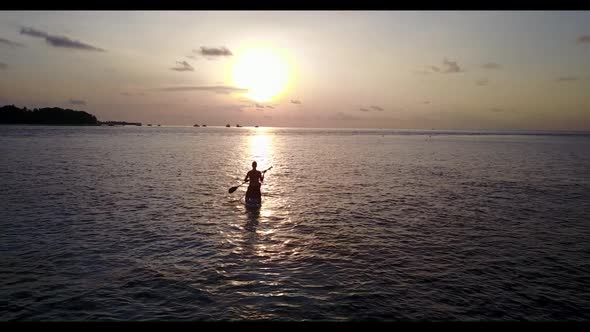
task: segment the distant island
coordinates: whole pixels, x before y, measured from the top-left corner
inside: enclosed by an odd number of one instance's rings
[[[51,107],[36,109],[19,108],[14,105],[5,105],[0,108],[0,124],[24,124],[47,125],[71,125],[98,126],[102,125],[107,126],[123,126],[127,125],[136,126],[142,126],[142,123],[137,122],[115,121],[106,121],[102,122],[97,120],[95,116],[84,111],[80,111],[55,107]]]
[[[84,111],[75,110],[56,107],[50,107],[29,109],[26,107],[20,108],[13,105],[0,106],[0,125],[7,124],[50,125],[95,126],[142,126],[142,122],[112,121],[100,121],[93,115]],[[194,124],[193,127],[207,127],[207,124]],[[147,127],[156,126],[160,127],[161,124],[152,125],[150,122]],[[230,128],[231,126],[229,123],[224,126]],[[236,127],[243,127],[239,124],[236,124]],[[258,124],[254,127],[258,128]]]
[[[63,125],[85,125],[98,126],[100,123],[95,116],[86,112],[54,107],[50,108],[43,108],[30,110],[25,107],[21,109],[13,105],[6,105],[1,107],[0,108],[0,124],[30,124]]]
[[[112,126],[127,126],[125,125],[134,126],[142,126],[142,123],[136,122],[115,121],[114,121],[99,121],[99,124],[103,125]]]

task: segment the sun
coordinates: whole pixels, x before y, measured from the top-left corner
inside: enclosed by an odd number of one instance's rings
[[[289,67],[283,57],[277,52],[269,48],[258,48],[256,49],[248,49],[237,58],[233,68],[233,78],[235,86],[248,90],[246,96],[259,102],[267,102],[272,100],[286,90],[289,79]]]

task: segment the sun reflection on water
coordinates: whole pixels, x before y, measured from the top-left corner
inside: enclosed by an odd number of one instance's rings
[[[241,163],[249,166],[252,161],[256,161],[258,165],[257,169],[261,171],[273,166],[272,170],[266,173],[262,189],[262,206],[258,209],[248,209],[242,204],[233,204],[235,214],[224,228],[227,231],[223,233],[224,240],[228,245],[231,255],[228,259],[246,262],[249,266],[247,275],[238,268],[241,264],[227,268],[225,276],[231,284],[241,288],[242,295],[249,297],[282,297],[287,295],[282,287],[283,283],[280,278],[283,265],[300,258],[303,244],[294,239],[293,232],[294,223],[291,219],[290,206],[280,190],[279,178],[277,174],[280,167],[276,161],[277,148],[274,144],[274,134],[270,128],[253,128],[244,139],[244,148]],[[255,315],[263,314],[254,308],[250,314]],[[243,204],[245,191],[243,189],[241,200]]]
[[[255,128],[255,134],[248,137],[249,141],[249,149],[250,159],[257,161],[259,166],[259,170],[263,170],[266,168],[271,166],[270,163],[272,160],[273,149],[272,146],[272,138],[267,129],[263,128]]]

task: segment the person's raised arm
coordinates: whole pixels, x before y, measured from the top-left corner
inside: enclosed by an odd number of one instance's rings
[[[250,176],[250,172],[249,171],[246,175],[245,180],[244,178],[244,182],[248,182]]]

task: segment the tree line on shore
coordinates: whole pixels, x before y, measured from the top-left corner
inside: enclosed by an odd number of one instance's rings
[[[64,109],[56,107],[39,108],[31,109],[17,107],[14,105],[6,105],[1,107],[0,108],[0,124],[44,124],[67,125],[100,125],[100,123],[95,116],[84,111],[78,111],[70,109]]]

